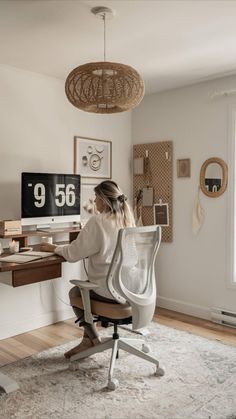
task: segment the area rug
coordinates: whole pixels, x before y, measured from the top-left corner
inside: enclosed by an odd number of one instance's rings
[[[159,359],[161,367],[165,368],[165,377],[154,377],[155,366],[134,356],[121,351],[117,361],[114,376],[121,384],[114,392],[106,389],[107,377],[110,355],[110,351],[94,355],[82,361],[70,362],[63,358],[63,353],[78,342],[72,342],[68,344],[53,348],[1,368],[2,372],[14,378],[20,386],[20,390],[10,394],[0,393],[0,419],[16,418],[21,419],[163,419],[236,419],[236,348],[221,343],[196,336],[192,334],[154,323],[149,328],[149,335],[145,337],[152,349],[153,354]],[[122,335],[130,335],[130,332],[122,331]],[[109,329],[102,333],[107,334]]]

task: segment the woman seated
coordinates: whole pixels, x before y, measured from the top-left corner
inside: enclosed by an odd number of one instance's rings
[[[90,297],[96,300],[110,303],[115,302],[107,287],[106,278],[115,248],[119,229],[126,227],[135,227],[134,219],[126,197],[115,182],[108,180],[101,183],[95,187],[95,204],[98,213],[90,218],[76,239],[71,243],[64,246],[58,246],[46,243],[41,244],[41,251],[53,251],[57,254],[62,256],[69,262],[76,262],[88,257],[88,280],[99,285],[95,292],[90,290]],[[64,354],[66,359],[94,345],[99,344],[100,340],[95,324],[86,323],[84,319],[84,310],[73,306],[74,313],[80,321],[80,325],[84,329],[82,341],[76,346]],[[69,295],[71,302],[75,296],[80,296],[80,289],[76,286],[70,290]]]

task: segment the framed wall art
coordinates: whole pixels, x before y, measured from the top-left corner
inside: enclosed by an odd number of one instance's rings
[[[112,142],[110,141],[100,140],[91,138],[74,136],[74,173],[79,174],[83,177],[99,178],[110,179],[112,175],[112,166],[111,162],[112,150]]]
[[[177,177],[190,177],[191,175],[191,161],[188,157],[187,159],[178,159],[177,162]]]
[[[158,204],[154,204],[154,224],[162,226],[169,226],[169,210],[168,203],[160,203]]]

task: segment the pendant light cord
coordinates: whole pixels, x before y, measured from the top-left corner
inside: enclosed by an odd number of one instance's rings
[[[104,30],[104,63],[106,60],[106,13],[103,14]]]

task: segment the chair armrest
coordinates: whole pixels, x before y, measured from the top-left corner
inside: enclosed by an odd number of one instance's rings
[[[89,289],[87,290],[91,289],[91,290],[99,287],[99,285],[91,282],[90,281],[76,280],[70,280],[70,284],[71,283],[77,286],[82,289]]]
[[[84,309],[84,318],[86,323],[93,324],[93,316],[91,310],[90,295],[89,291],[93,289],[100,287],[96,284],[92,283],[88,281],[74,280],[70,280],[70,282],[74,285],[78,286],[80,290]]]

